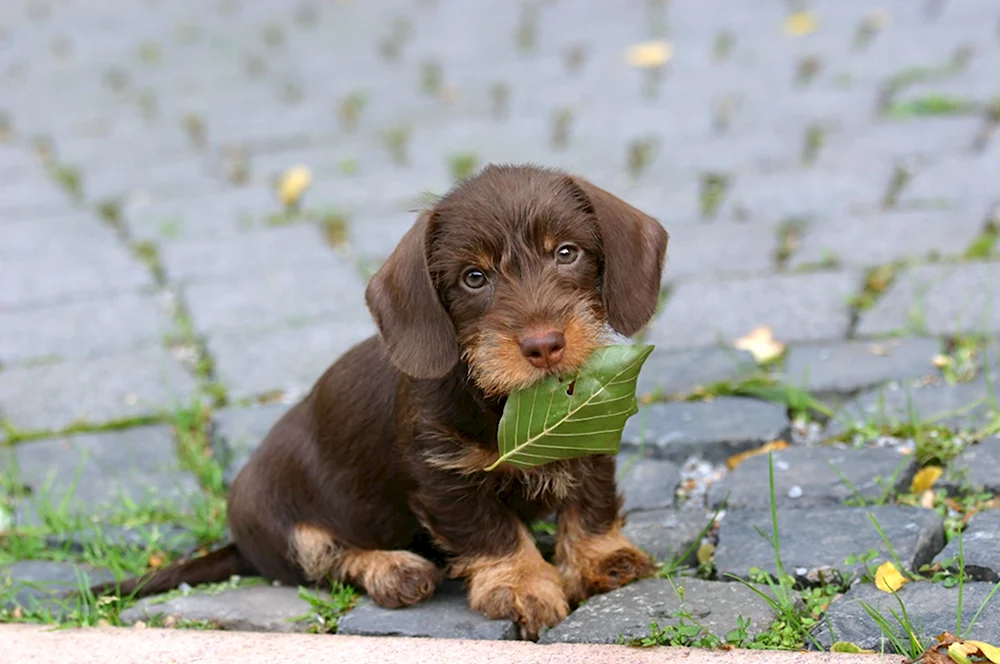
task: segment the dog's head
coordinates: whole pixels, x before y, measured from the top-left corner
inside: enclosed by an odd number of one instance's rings
[[[594,349],[607,341],[607,326],[628,337],[648,322],[656,308],[668,235],[657,221],[585,180],[556,171],[524,166],[489,166],[474,178],[464,181],[419,218],[369,284],[365,297],[393,362],[401,372],[420,379],[445,376],[461,358],[465,360],[476,384],[487,393],[500,396],[527,386],[548,374],[574,372]]]

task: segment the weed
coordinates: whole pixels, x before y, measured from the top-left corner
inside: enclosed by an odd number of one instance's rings
[[[630,177],[634,179],[638,179],[655,157],[658,146],[658,141],[654,138],[645,138],[643,139],[634,139],[629,143],[627,151],[627,163],[626,167]]]
[[[353,587],[345,585],[334,580],[331,584],[330,598],[325,597],[315,591],[305,588],[299,587],[299,597],[307,602],[311,608],[311,612],[293,618],[290,622],[310,621],[310,631],[314,633],[336,633],[339,618],[354,606],[358,598],[358,594]]]
[[[554,150],[561,150],[566,148],[568,144],[573,118],[573,112],[567,108],[557,109],[553,117],[553,124],[551,140],[551,145]]]
[[[884,111],[888,117],[894,119],[905,119],[915,117],[971,114],[980,110],[979,105],[971,101],[935,93],[931,93],[912,99],[894,102]]]
[[[972,260],[987,259],[991,258],[995,255],[1000,237],[1000,224],[996,220],[990,219],[983,230],[972,242],[964,254],[964,258]]]
[[[490,94],[492,113],[495,119],[500,120],[505,119],[509,112],[510,86],[504,82],[497,82],[492,85],[490,89]]]
[[[704,218],[710,218],[715,216],[723,202],[730,186],[730,178],[727,174],[718,172],[706,172],[701,174],[700,181],[700,193],[699,197],[701,213]]]
[[[403,125],[397,125],[384,131],[382,136],[384,145],[389,152],[392,159],[397,165],[405,165],[408,161],[408,144],[411,137],[411,130],[409,126]]]
[[[825,139],[825,130],[820,124],[812,123],[806,128],[803,148],[801,156],[801,160],[804,165],[811,165],[816,161]]]
[[[778,240],[775,258],[775,263],[779,270],[785,268],[791,256],[797,247],[808,226],[808,219],[800,216],[794,216],[786,219],[780,223],[777,229]]]
[[[443,79],[442,68],[439,62],[430,60],[426,60],[421,65],[421,89],[425,94],[433,96],[438,95],[443,84]]]
[[[832,417],[835,413],[829,406],[812,396],[808,391],[777,379],[761,371],[739,379],[714,383],[702,387],[689,398],[696,399],[718,396],[748,396],[785,405],[789,410],[790,418],[810,418],[818,414],[827,417]]]
[[[368,94],[365,92],[355,92],[342,99],[338,106],[338,115],[343,126],[347,129],[352,130],[356,128],[361,114],[368,102]]]
[[[76,166],[70,164],[58,162],[53,162],[48,164],[48,170],[49,174],[62,189],[75,201],[82,201],[83,195],[82,174]]]
[[[349,221],[346,215],[337,211],[328,211],[318,215],[318,222],[322,231],[324,238],[329,245],[333,247],[339,247],[345,245],[348,240]]]
[[[451,174],[453,180],[457,182],[469,178],[476,170],[479,163],[479,158],[477,154],[473,152],[461,152],[450,155],[449,159],[449,167]]]
[[[912,178],[912,173],[901,165],[897,164],[894,169],[881,203],[882,209],[890,209],[896,207],[899,197]]]
[[[850,302],[851,308],[856,312],[868,311],[873,308],[880,298],[894,282],[898,267],[894,264],[887,264],[870,268],[865,275],[861,291],[853,296]]]
[[[727,30],[723,30],[717,33],[713,41],[712,53],[716,61],[721,62],[727,59],[731,53],[735,42],[735,38],[731,32]]]

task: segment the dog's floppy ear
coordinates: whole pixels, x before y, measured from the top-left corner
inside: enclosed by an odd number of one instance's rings
[[[366,303],[374,318],[393,364],[403,373],[416,378],[440,378],[449,372],[459,359],[459,350],[454,326],[443,307],[431,281],[426,264],[426,244],[432,212],[424,212],[405,235],[389,258],[371,279],[366,290]]]
[[[572,183],[580,190],[596,218],[604,249],[603,298],[609,324],[619,333],[630,336],[640,330],[653,316],[658,303],[663,266],[669,237],[667,231],[654,219],[615,196],[582,178],[571,176]]]

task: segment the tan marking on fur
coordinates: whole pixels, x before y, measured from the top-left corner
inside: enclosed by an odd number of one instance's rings
[[[550,253],[554,252],[557,246],[557,241],[554,237],[546,235],[543,239],[543,247],[544,251]]]
[[[594,534],[585,530],[576,509],[567,509],[560,515],[556,549],[556,560],[567,596],[572,603],[577,603],[595,594],[603,593],[623,586],[639,578],[652,575],[656,568],[649,556],[634,546],[628,538],[621,533],[621,520],[617,521],[606,533]]]
[[[443,574],[434,564],[415,553],[403,550],[354,550],[345,550],[340,571],[340,580],[361,585],[376,604],[388,608],[396,608],[414,604],[432,595]]]
[[[517,620],[524,638],[536,639],[541,628],[555,626],[567,616],[569,608],[557,569],[543,559],[526,527],[520,524],[518,546],[514,554],[499,556],[482,556],[456,560],[451,569],[451,577],[466,577],[469,590],[469,606],[489,618]]]
[[[325,528],[303,523],[295,526],[290,542],[294,558],[310,582],[317,583],[331,578],[338,581],[360,585],[378,605],[391,608],[414,604],[431,595],[442,577],[442,572],[429,561],[410,551],[364,550],[341,547]]]
[[[487,481],[500,476],[503,480],[502,488],[506,488],[515,482],[520,484],[525,497],[530,500],[540,500],[548,496],[560,501],[569,497],[579,484],[571,463],[567,461],[559,461],[532,468],[524,468],[503,464],[494,471],[486,472],[485,468],[493,464],[499,456],[497,452],[470,445],[470,446],[449,454],[426,454],[424,458],[428,464],[436,468]]]
[[[512,331],[485,330],[464,345],[463,355],[470,368],[471,377],[483,391],[492,396],[504,395],[529,386],[545,377],[549,372],[534,366],[522,355],[518,336]],[[595,316],[588,301],[582,300],[576,303],[573,313],[568,317],[563,326],[555,325],[551,327],[561,328],[566,340],[566,344],[558,370],[566,374],[576,371],[595,349],[607,341],[607,332],[605,324]]]
[[[326,529],[306,523],[300,523],[294,527],[290,541],[292,556],[298,564],[309,581],[314,583],[322,580],[330,574],[335,573],[340,564],[344,550]]]

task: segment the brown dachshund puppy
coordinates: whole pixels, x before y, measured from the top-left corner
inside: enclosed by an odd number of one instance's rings
[[[420,217],[367,287],[366,300],[381,333],[352,348],[322,376],[310,394],[278,422],[234,482],[229,495],[229,522],[233,543],[202,558],[173,565],[144,578],[127,581],[118,592],[146,595],[187,583],[224,580],[233,574],[257,574],[288,584],[321,584],[334,578],[363,588],[376,604],[387,607],[409,606],[432,595],[444,572],[467,581],[470,606],[491,618],[517,620],[527,639],[564,618],[573,604],[654,572],[653,562],[622,535],[613,456],[592,456],[523,469],[505,466],[484,472],[498,456],[496,434],[506,395],[553,373],[573,373],[596,347],[608,343],[612,331],[629,336],[646,324],[656,308],[668,234],[655,220],[581,178],[534,167],[492,166],[459,185]],[[554,566],[545,561],[536,547],[528,524],[555,512],[559,522]]]

